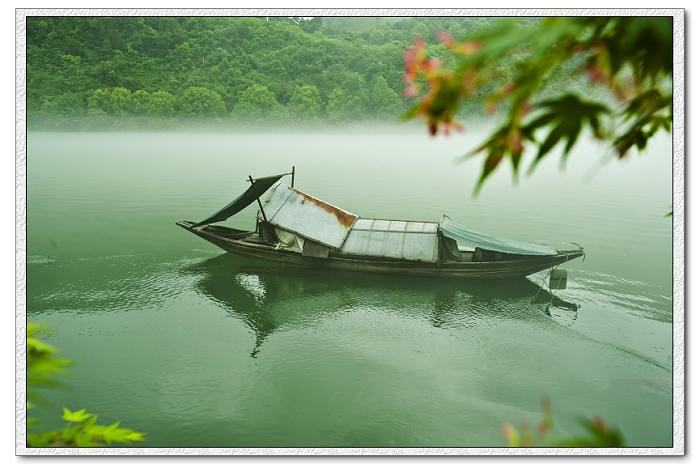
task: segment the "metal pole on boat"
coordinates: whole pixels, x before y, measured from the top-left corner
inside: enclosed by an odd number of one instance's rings
[[[294,185],[295,169],[294,165],[292,168],[291,188],[292,187],[293,189]]]
[[[253,189],[255,193],[257,202],[259,206],[265,222],[268,223],[262,204],[261,204],[257,190],[255,188],[254,179],[253,181],[252,176],[249,175],[249,180]]]

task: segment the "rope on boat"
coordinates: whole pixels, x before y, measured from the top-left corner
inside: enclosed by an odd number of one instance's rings
[[[551,274],[554,270],[558,268],[561,264],[557,264],[556,266],[552,266],[547,274],[543,278],[537,293],[530,301],[536,300],[538,296],[544,285],[545,281]],[[557,287],[552,290],[550,301],[545,308],[545,313],[549,316],[551,316],[549,309],[553,300],[555,296],[556,291],[559,290],[559,286],[561,282],[561,278],[560,277],[557,283]],[[568,261],[569,254],[567,252],[565,260],[563,264],[565,268]],[[555,254],[553,257],[553,261],[556,256]],[[584,255],[585,258],[585,252]]]
[[[568,257],[569,255],[567,252],[564,264],[564,268],[565,268],[568,261]],[[559,278],[557,285],[557,287],[553,290],[558,290],[561,280],[561,278]],[[550,268],[550,274],[554,269],[555,268]],[[554,296],[555,295],[552,295],[552,299],[549,301],[553,300]],[[559,266],[558,264],[557,267]]]
[[[555,296],[556,291],[558,291],[561,282],[561,278],[559,278],[557,282],[557,287],[551,291],[552,295],[550,299],[550,301],[545,308],[545,313],[549,315],[551,318],[551,313],[549,309]],[[564,263],[564,268],[565,268],[568,261],[568,258],[569,254],[567,254]],[[554,269],[555,268],[551,268],[550,271],[550,275]]]
[[[562,278],[560,277],[557,282],[557,286],[551,289],[551,296],[550,300],[544,309],[544,313],[548,316],[552,317],[552,312],[551,314],[550,308],[556,295],[556,293],[559,289],[561,282]],[[531,305],[538,297],[540,292],[544,286],[546,281],[547,277],[550,277],[550,283],[551,281],[551,275],[553,271],[559,268],[563,264],[558,264],[555,266],[550,267],[549,271],[543,278],[537,293],[531,300]],[[584,259],[585,261],[585,252],[583,252],[583,247],[576,243],[570,243],[576,245],[583,254]],[[569,259],[570,253],[567,253],[565,260],[563,263],[564,269],[567,264]],[[576,303],[572,303],[576,308],[580,308],[580,305]],[[576,309],[572,309],[572,311],[576,312]],[[552,262],[554,262],[555,255],[553,258]],[[577,318],[574,314],[574,320]]]
[[[531,304],[534,300],[536,300],[539,295],[539,294],[542,289],[547,278],[555,268],[557,268],[559,265],[555,266],[551,266],[549,271],[543,278],[537,293],[536,294],[531,300]],[[553,263],[556,257],[556,253],[552,258]]]
[[[583,252],[583,247],[580,245],[576,243],[570,243],[579,247],[579,249],[583,254],[583,258],[581,262],[584,262],[586,255],[584,250]]]

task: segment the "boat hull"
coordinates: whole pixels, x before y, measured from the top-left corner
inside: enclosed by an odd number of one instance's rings
[[[280,263],[327,269],[391,274],[454,278],[469,278],[490,279],[522,277],[553,267],[583,256],[583,250],[558,251],[556,255],[538,256],[522,256],[516,259],[486,262],[422,262],[343,254],[335,251],[330,251],[327,258],[306,257],[299,253],[282,249],[276,249],[274,244],[267,243],[253,232],[210,225],[194,227],[195,222],[182,220],[176,224],[230,253]]]

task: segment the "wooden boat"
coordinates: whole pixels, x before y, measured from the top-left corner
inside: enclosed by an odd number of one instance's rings
[[[294,172],[255,179],[249,177],[250,186],[242,195],[218,212],[199,222],[180,220],[177,225],[231,253],[286,264],[342,270],[407,275],[460,278],[495,278],[522,277],[544,270],[554,268],[585,255],[583,249],[557,250],[548,245],[524,243],[491,236],[459,225],[445,216],[438,222],[383,220],[361,218],[293,188]],[[259,206],[255,232],[212,224],[225,220],[256,201]],[[278,182],[284,175],[292,175],[292,185],[288,186]],[[259,198],[269,190],[269,195],[263,204]]]

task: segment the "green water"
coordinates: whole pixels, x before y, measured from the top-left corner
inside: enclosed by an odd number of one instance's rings
[[[538,424],[542,396],[551,398],[558,434],[580,434],[577,415],[597,415],[621,429],[631,447],[672,447],[672,220],[664,217],[671,204],[671,148],[669,138],[656,139],[646,154],[598,168],[604,151],[591,142],[582,142],[562,172],[554,158],[514,186],[507,166],[486,184],[478,199],[471,198],[480,162],[454,163],[454,159],[474,147],[484,135],[478,127],[464,135],[436,139],[399,129],[307,134],[29,133],[27,144],[27,317],[53,327],[49,341],[76,363],[70,391],[48,392],[53,408],[41,413],[46,427],[58,426],[61,406],[98,412],[101,420],[148,432],[146,447],[500,447],[506,444],[500,430],[503,422]],[[544,273],[517,281],[480,283],[303,270],[232,256],[174,225],[178,219],[204,219],[246,189],[246,178],[288,171],[294,164],[297,188],[363,217],[438,221],[444,214],[475,229],[513,239],[571,248],[572,241],[585,247],[587,258],[568,264],[569,281],[547,315],[544,308],[552,297],[539,290]],[[228,220],[231,226],[252,229],[255,207]]]

